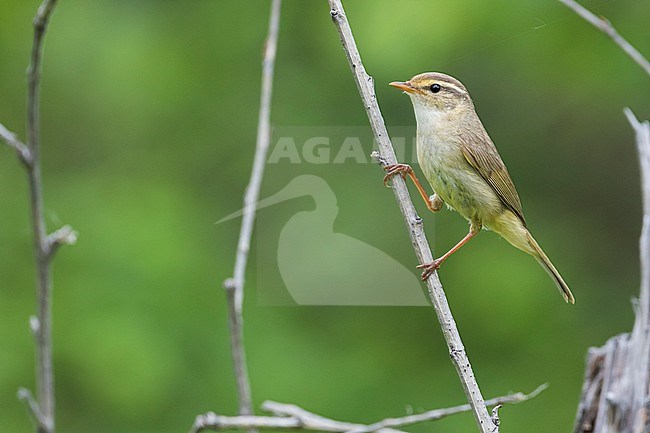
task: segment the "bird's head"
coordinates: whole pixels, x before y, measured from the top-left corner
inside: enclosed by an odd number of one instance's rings
[[[391,82],[390,85],[404,91],[410,96],[416,112],[422,111],[435,113],[445,111],[450,111],[455,109],[474,108],[468,92],[462,83],[456,79],[446,74],[434,72],[428,72],[417,75],[405,82]]]

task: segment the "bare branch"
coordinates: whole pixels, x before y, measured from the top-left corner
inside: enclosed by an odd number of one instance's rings
[[[31,165],[31,153],[26,145],[20,141],[14,133],[8,130],[5,126],[0,123],[0,137],[6,142],[8,146],[15,150],[22,163],[27,166]]]
[[[244,416],[221,416],[214,413],[208,413],[197,418],[190,432],[197,433],[206,430],[211,430],[215,431],[253,429],[268,430],[294,430],[298,429],[308,431],[343,432],[360,425],[331,420],[312,414],[301,409],[302,416],[256,416],[252,415]],[[384,430],[380,433],[404,433],[397,430]]]
[[[252,398],[243,342],[243,306],[245,275],[256,210],[254,204],[258,201],[261,184],[270,141],[270,118],[273,77],[279,30],[279,24],[281,5],[281,0],[273,0],[270,14],[268,34],[265,44],[262,66],[262,76],[261,95],[255,155],[249,183],[244,196],[243,217],[238,244],[233,276],[223,282],[227,294],[229,317],[230,341],[239,401],[239,415],[248,415],[252,413]]]
[[[265,411],[273,413],[277,416],[286,417],[292,417],[297,419],[301,422],[303,430],[316,430],[338,432],[345,432],[366,427],[363,424],[344,422],[326,418],[308,411],[296,405],[281,403],[270,401],[265,401],[262,407]],[[396,433],[400,431],[388,428],[382,428],[376,431],[382,433]]]
[[[634,47],[625,39],[621,36],[608,20],[602,17],[598,17],[587,9],[574,0],[558,0],[571,9],[585,20],[607,35],[631,58],[650,76],[650,62]]]
[[[194,424],[190,432],[197,433],[206,430],[211,430],[218,431],[222,430],[259,429],[275,429],[279,430],[290,429],[296,429],[302,427],[300,420],[296,418],[284,417],[286,418],[247,415],[239,416],[221,416],[209,411],[209,413],[197,416]]]
[[[428,290],[452,359],[479,428],[482,433],[498,433],[498,426],[494,425],[486,407],[450,309],[442,286],[436,272],[427,281]],[[366,110],[381,156],[387,163],[392,164],[397,162],[394,150],[384,123],[376,98],[373,79],[366,73],[349,24],[340,0],[329,0],[331,16],[339,32],[340,37],[364,106]],[[409,195],[405,182],[400,176],[396,176],[393,190],[409,232],[414,249],[420,263],[429,263],[434,259],[423,228],[422,220],[417,214]]]
[[[472,407],[468,404],[442,409],[436,409],[422,413],[396,418],[388,418],[383,420],[363,427],[363,428],[351,430],[347,433],[371,433],[379,430],[383,428],[400,428],[405,426],[425,422],[438,420],[456,414],[470,411]],[[485,401],[485,406],[495,406],[499,407],[505,404],[515,404],[526,401],[535,397],[548,388],[548,384],[543,384],[527,395],[521,392],[504,396],[498,397]]]
[[[471,410],[471,406],[467,404],[443,409],[438,409],[419,414],[396,418],[391,418],[367,425],[333,420],[310,412],[296,405],[267,401],[262,406],[263,410],[274,414],[276,416],[222,416],[211,412],[197,417],[190,433],[195,433],[205,430],[212,430],[216,431],[229,430],[258,429],[289,430],[306,430],[348,433],[400,433],[402,430],[394,430],[397,428],[422,422],[438,420],[444,417]],[[486,402],[489,405],[502,405],[508,403],[514,404],[531,399],[548,387],[545,383],[529,394],[517,393],[492,399]],[[495,413],[493,409],[493,419],[497,419]]]
[[[641,180],[643,199],[643,224],[640,242],[641,278],[640,294],[637,314],[637,318],[633,334],[633,338],[638,334],[647,333],[650,328],[650,122],[647,120],[642,122],[638,120],[629,108],[625,108],[624,112],[630,124],[635,131],[637,147],[641,169]]]
[[[574,428],[575,433],[648,432],[648,420],[650,411],[648,392],[650,381],[650,284],[650,122],[638,120],[628,107],[623,111],[636,134],[636,141],[641,169],[641,180],[643,208],[643,222],[640,240],[640,264],[641,272],[640,299],[634,304],[636,316],[632,332],[618,335],[609,339],[603,347],[589,349],[586,372]]]
[[[37,274],[37,315],[30,318],[30,327],[35,337],[36,353],[36,368],[37,402],[29,391],[23,388],[19,390],[18,397],[26,402],[36,423],[37,433],[53,433],[55,429],[55,414],[54,377],[52,364],[51,319],[51,298],[52,286],[50,262],[51,256],[61,243],[71,243],[75,235],[71,228],[67,226],[53,233],[51,237],[47,237],[43,206],[43,197],[40,164],[39,88],[43,40],[49,19],[57,0],[43,0],[33,21],[34,33],[30,62],[27,73],[28,79],[27,110],[27,145],[20,142],[12,132],[0,124],[0,135],[17,153],[26,168],[29,184],[32,227],[34,238],[35,263]]]
[[[640,251],[640,265],[641,271],[640,294],[636,311],[636,317],[630,340],[632,347],[631,359],[628,366],[630,387],[629,396],[629,406],[630,413],[634,414],[635,430],[641,431],[645,425],[645,431],[648,431],[648,416],[650,411],[648,395],[648,387],[650,383],[650,246],[650,122],[646,120],[642,122],[638,120],[629,108],[625,108],[624,112],[635,133],[641,169],[641,183],[643,198],[643,224],[639,243]]]
[[[650,386],[650,186],[650,121],[640,122],[628,107],[624,112],[636,135],[636,141],[640,164],[643,211],[643,222],[640,240],[640,257],[641,279],[639,300],[634,302],[636,317],[632,332],[617,335],[609,339],[602,348],[589,348],[586,371],[573,433],[640,432],[649,432],[650,398],[648,391]],[[574,0],[559,0],[598,29],[606,34],[650,76],[650,62],[617,32],[615,28],[605,18],[597,17]]]

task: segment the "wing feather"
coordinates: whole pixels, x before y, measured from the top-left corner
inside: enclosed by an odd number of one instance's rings
[[[488,135],[484,132],[481,137],[470,137],[461,144],[461,149],[464,156],[468,162],[477,172],[493,189],[499,197],[505,206],[515,213],[525,225],[525,220],[520,199],[505,165]]]

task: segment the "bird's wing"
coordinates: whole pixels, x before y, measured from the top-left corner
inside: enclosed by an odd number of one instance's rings
[[[492,187],[506,207],[515,213],[525,225],[525,220],[520,199],[506,167],[487,133],[483,133],[483,137],[477,137],[469,142],[465,142],[461,144],[462,152],[465,158],[469,163],[488,184]]]

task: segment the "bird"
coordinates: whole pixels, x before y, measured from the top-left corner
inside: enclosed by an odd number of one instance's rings
[[[418,163],[434,191],[434,196],[429,196],[410,166],[406,164],[391,164],[386,166],[385,185],[395,175],[407,176],[413,181],[430,211],[438,212],[445,204],[469,221],[469,233],[446,253],[432,262],[419,265],[418,269],[423,269],[422,280],[426,280],[446,260],[484,228],[495,232],[515,247],[534,257],[552,278],[567,303],[575,303],[575,298],[561,275],[529,231],[523,212],[519,195],[503,161],[476,112],[473,102],[465,86],[458,80],[446,74],[437,72],[425,72],[417,75],[405,82],[396,81],[389,84],[410,96],[414,110],[417,126],[416,142]]]

